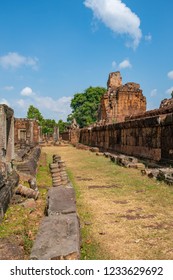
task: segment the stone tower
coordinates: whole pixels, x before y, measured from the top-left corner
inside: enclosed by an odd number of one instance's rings
[[[139,84],[131,82],[124,85],[122,83],[122,79],[121,75],[119,71],[109,74],[107,85],[107,91],[102,97],[100,106],[98,114],[99,117],[98,121],[106,123],[115,123],[124,121],[126,116],[144,113],[146,110],[146,99],[143,95]]]
[[[107,84],[107,88],[116,89],[116,88],[121,86],[122,84],[122,79],[121,75],[119,71],[115,72],[110,73],[108,79]]]

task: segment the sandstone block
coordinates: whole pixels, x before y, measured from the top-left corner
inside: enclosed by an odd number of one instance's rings
[[[75,213],[76,211],[76,205],[75,192],[73,188],[71,187],[66,187],[60,186],[57,188],[53,188],[48,191],[47,207],[47,211],[48,215],[58,214],[71,213]]]
[[[80,243],[79,224],[78,219],[76,213],[73,214],[61,215],[46,217],[43,220],[40,229],[38,233],[33,247],[31,252],[30,259],[35,260],[69,260],[76,260],[80,258]]]

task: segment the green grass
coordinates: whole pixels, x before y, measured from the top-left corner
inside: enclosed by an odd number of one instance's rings
[[[81,243],[81,260],[85,260],[102,259],[104,255],[104,251],[103,253],[100,246],[92,237],[92,233],[89,226],[86,224],[91,222],[92,220],[92,214],[87,211],[83,206],[82,201],[82,193],[78,185],[77,185],[72,172],[70,171],[72,170],[67,169],[67,173],[70,180],[75,190],[77,205],[77,213],[80,218],[80,223]]]

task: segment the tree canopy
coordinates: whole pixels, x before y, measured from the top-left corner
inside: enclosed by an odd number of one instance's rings
[[[74,118],[75,118],[80,127],[84,127],[89,125],[93,123],[97,120],[98,107],[99,107],[101,97],[106,91],[106,89],[102,87],[89,87],[82,93],[76,93],[73,98],[71,102],[72,114],[69,115],[67,120],[70,121]]]
[[[43,122],[43,117],[39,110],[35,107],[33,105],[29,105],[31,106],[28,108],[27,114],[27,118],[30,119],[34,119],[38,120],[38,121],[41,126],[42,120]]]
[[[42,130],[43,134],[52,134],[54,130],[54,127],[58,125],[54,119],[53,120],[51,119],[44,119],[42,115],[39,110],[40,109],[35,108],[33,105],[29,105],[31,106],[28,109],[27,114],[27,118],[30,119],[36,119],[41,127],[42,127]]]
[[[67,127],[68,127],[69,123],[65,122],[64,121],[60,119],[58,122],[59,132],[62,133],[65,131],[66,131]]]

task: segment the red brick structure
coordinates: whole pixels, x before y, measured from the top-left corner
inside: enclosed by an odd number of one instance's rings
[[[139,84],[133,83],[126,83],[124,86],[122,83],[122,77],[119,71],[115,72],[109,74],[107,85],[107,92],[102,96],[99,112],[99,119],[100,123],[112,124],[113,123],[123,122],[126,116],[143,113],[146,111],[146,99],[143,95]]]
[[[41,131],[37,120],[32,119],[20,118],[15,118],[14,127],[14,141],[15,145],[26,145],[33,146],[37,145],[40,141],[40,131]]]

